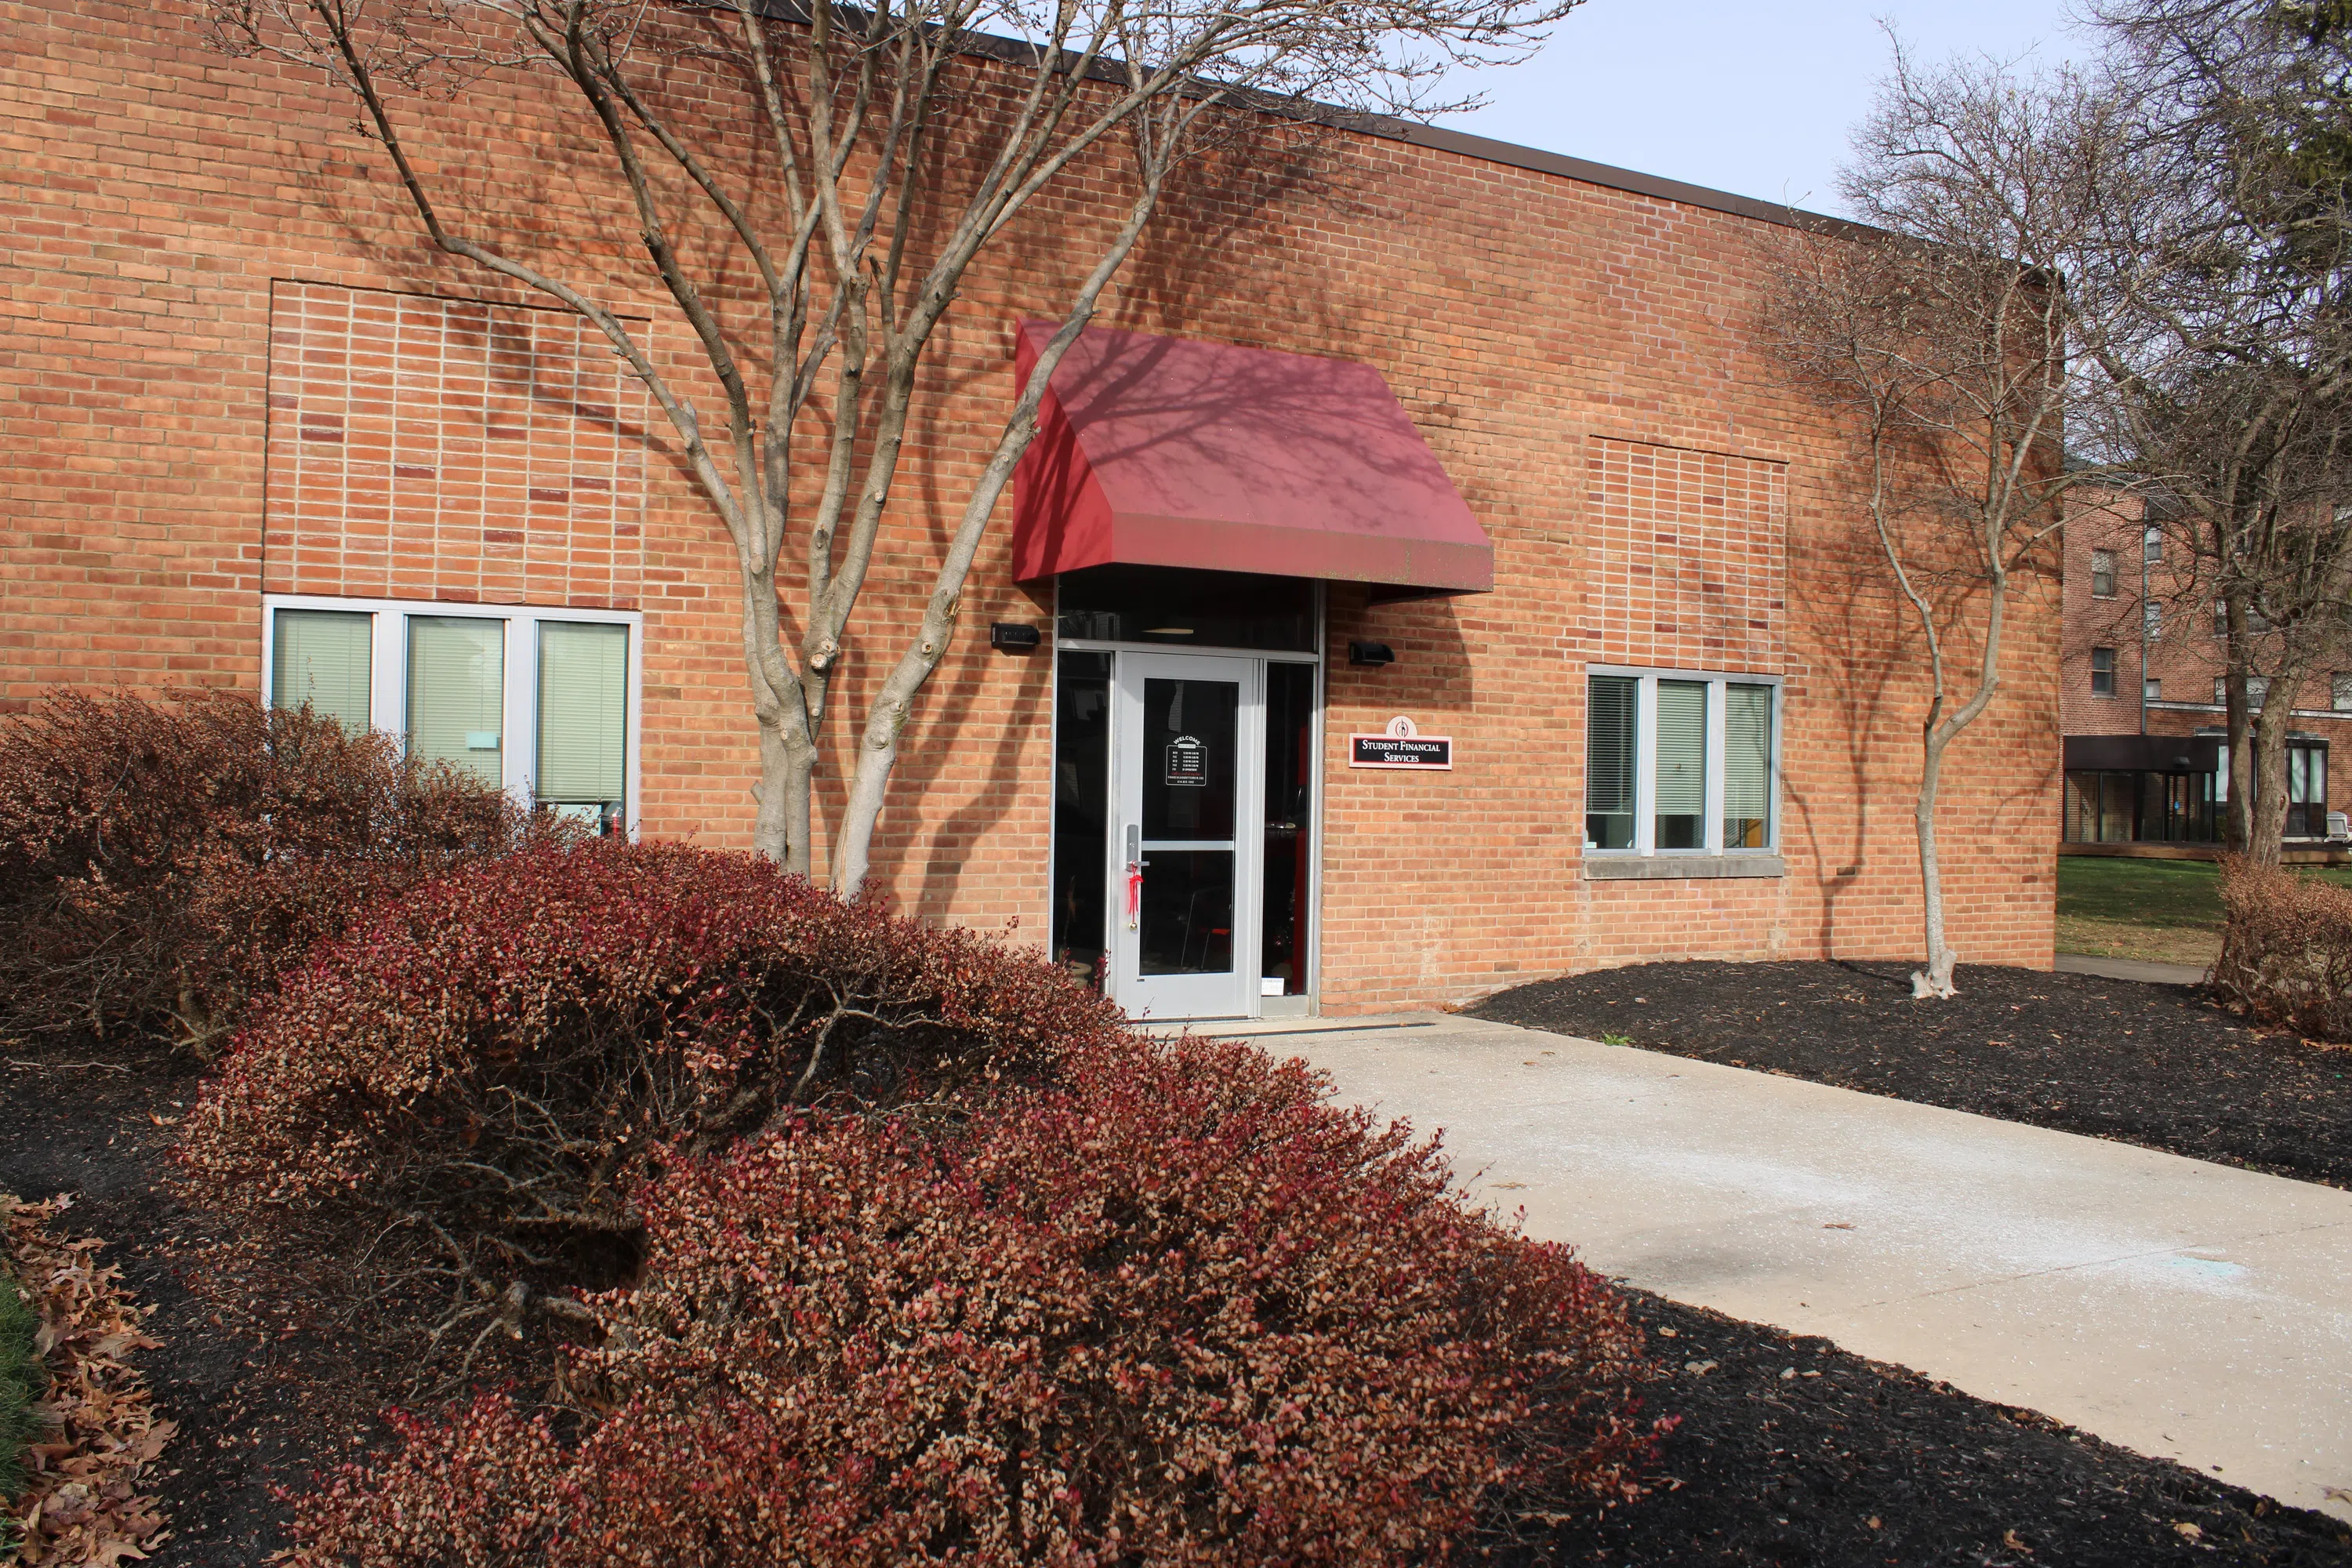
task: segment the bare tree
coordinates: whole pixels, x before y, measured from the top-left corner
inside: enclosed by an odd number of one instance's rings
[[[2085,341],[2104,383],[2085,405],[2084,435],[2170,500],[2165,525],[2192,560],[2191,592],[2222,605],[2230,780],[2226,836],[2231,847],[2265,862],[2278,859],[2287,808],[2286,740],[2304,684],[2346,647],[2346,602],[2352,573],[2352,100],[2344,86],[2352,55],[2341,6],[2300,7],[2266,0],[2125,0],[2101,8],[2117,92],[2131,103],[2131,153],[2104,206],[2104,231],[2083,256],[2076,290],[2092,330]],[[2258,683],[2273,695],[2257,709],[2251,697]]]
[[[1996,700],[2012,590],[2060,525],[2063,492],[2104,475],[2063,461],[2066,420],[2079,388],[2069,365],[2077,321],[2063,268],[2088,237],[2116,137],[2112,103],[2068,73],[2020,83],[1991,63],[1921,73],[1899,50],[1873,112],[1856,133],[1843,183],[1850,209],[1873,228],[1796,229],[1769,257],[1767,331],[1783,363],[1842,418],[1864,480],[1868,523],[1890,584],[1923,637],[1929,685],[1914,813],[1922,883],[1926,963],[1913,977],[1916,996],[1950,997],[1957,955],[1948,940],[1937,825],[1940,787],[1951,747]]]
[[[1449,69],[1521,56],[1579,0],[894,0],[858,9],[801,0],[205,0],[215,42],[235,54],[271,53],[318,67],[352,94],[434,245],[581,315],[645,383],[736,552],[743,657],[761,745],[754,846],[792,871],[815,876],[814,797],[826,754],[843,746],[825,721],[924,384],[925,355],[971,266],[1047,193],[1125,166],[1122,205],[963,502],[918,626],[882,677],[847,761],[846,805],[825,868],[835,892],[852,896],[868,876],[872,839],[916,698],[951,645],[962,588],[992,514],[1032,434],[1046,382],[1143,233],[1178,167],[1225,128],[1274,117],[1314,123],[1339,110],[1421,116],[1454,107],[1431,96]],[[630,206],[643,253],[690,330],[724,409],[711,419],[597,281],[604,233],[553,233],[466,210],[417,149],[426,130],[509,140],[501,152],[528,154],[540,146],[509,111],[518,73],[551,76],[572,121],[559,129],[592,147]],[[470,100],[468,116],[427,115],[435,94]]]

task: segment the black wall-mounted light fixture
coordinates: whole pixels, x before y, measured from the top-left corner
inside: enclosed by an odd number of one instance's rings
[[[1013,623],[992,623],[990,634],[991,647],[1008,652],[1028,652],[1039,647],[1042,639],[1040,630],[1033,626]]]
[[[1367,667],[1382,667],[1393,664],[1395,656],[1390,647],[1382,642],[1352,638],[1349,645],[1349,662],[1351,666]]]

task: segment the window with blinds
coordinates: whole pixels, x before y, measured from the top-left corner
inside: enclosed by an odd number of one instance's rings
[[[1589,679],[1586,806],[1588,847],[1601,849],[1634,848],[1636,809],[1637,678],[1594,675]]]
[[[281,708],[310,707],[318,714],[333,719],[352,733],[363,733],[371,725],[371,647],[373,616],[366,613],[308,610],[281,610],[275,614],[271,705]]]
[[[502,784],[505,621],[489,618],[413,616],[408,618],[407,725],[409,752],[424,760],[446,762],[492,787]]]
[[[1770,841],[1772,689],[1767,686],[1727,683],[1725,689],[1723,802],[1723,847],[1727,849],[1763,849]]]
[[[621,625],[543,621],[539,624],[538,751],[537,800],[553,806],[580,808],[583,817],[593,809],[598,822],[619,821],[624,810],[627,717],[628,627]]]
[[[1656,729],[1654,844],[1660,850],[1705,848],[1706,845],[1706,726],[1707,686],[1705,682],[1660,679],[1656,687]]]
[[[1675,852],[1717,855],[1775,851],[1779,685],[1767,679],[1685,672],[1596,671],[1587,674],[1586,848],[1643,856]]]

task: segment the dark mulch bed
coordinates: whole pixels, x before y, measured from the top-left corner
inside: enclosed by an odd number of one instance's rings
[[[2352,1188],[2352,1051],[2313,1047],[2291,1036],[2252,1028],[2194,989],[1999,967],[1963,966],[1955,976],[1959,994],[1949,1001],[1914,1001],[1906,965],[1811,962],[1750,963],[1696,962],[1633,966],[1513,988],[1472,1009],[1479,1016],[1592,1038],[1615,1036],[1644,1048],[1791,1076],[1895,1098],[2137,1144],[2221,1163]]]
[[[2352,1532],[2334,1521],[2279,1507],[2171,1464],[2141,1458],[2028,1414],[1990,1405],[1916,1375],[1712,1313],[1636,1294],[1633,1303],[1667,1369],[1649,1407],[1683,1419],[1663,1451],[1664,1479],[1653,1496],[1566,1528],[1552,1543],[1555,1561],[1626,1565],[2069,1564],[2085,1568],[2174,1561],[2341,1568],[2352,1563]],[[104,1237],[137,1298],[159,1307],[151,1327],[164,1345],[143,1359],[164,1415],[182,1423],[163,1497],[173,1534],[152,1561],[189,1568],[247,1568],[285,1543],[278,1488],[303,1489],[315,1471],[383,1433],[374,1413],[400,1394],[400,1370],[289,1319],[261,1322],[221,1304],[251,1292],[251,1283],[212,1274],[236,1253],[174,1200],[165,1177],[172,1124],[195,1087],[187,1074],[107,1057],[131,1069],[0,1067],[0,1185],[30,1199],[73,1193],[67,1229]]]
[[[2288,1565],[2352,1564],[2352,1525],[2278,1504],[2167,1461],[2145,1458],[2028,1412],[1986,1403],[1911,1373],[1847,1355],[1822,1338],[1798,1337],[1637,1293],[1633,1307],[1670,1373],[1651,1397],[1654,1407],[1684,1415],[1663,1449],[1663,1479],[1653,1495],[1565,1530],[1553,1542],[1563,1562],[1580,1563],[1878,1568],[1882,1565],[2121,1568],[2164,1563]]]
[[[245,1293],[216,1272],[236,1257],[205,1220],[175,1201],[165,1175],[174,1121],[193,1097],[196,1079],[187,1068],[85,1046],[39,1060],[12,1041],[0,1056],[37,1062],[28,1067],[0,1059],[0,1187],[31,1201],[72,1194],[58,1229],[106,1240],[102,1259],[119,1266],[133,1300],[156,1308],[148,1328],[163,1346],[139,1358],[162,1413],[181,1426],[164,1458],[168,1476],[163,1491],[169,1537],[150,1562],[194,1568],[250,1568],[287,1543],[277,1488],[305,1489],[312,1474],[382,1432],[376,1413],[396,1394],[398,1370],[321,1337],[264,1296],[257,1311],[225,1306]]]

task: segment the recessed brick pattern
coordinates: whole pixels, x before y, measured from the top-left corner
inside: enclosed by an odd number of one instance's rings
[[[265,583],[268,592],[635,608],[642,594],[646,390],[592,327],[569,311],[300,281],[278,281],[271,293]]]
[[[1788,468],[1784,462],[1594,437],[1588,444],[1588,540],[1582,614],[1572,636],[1575,648],[1592,662],[1660,664],[1669,667],[1778,674],[1785,658]]]

